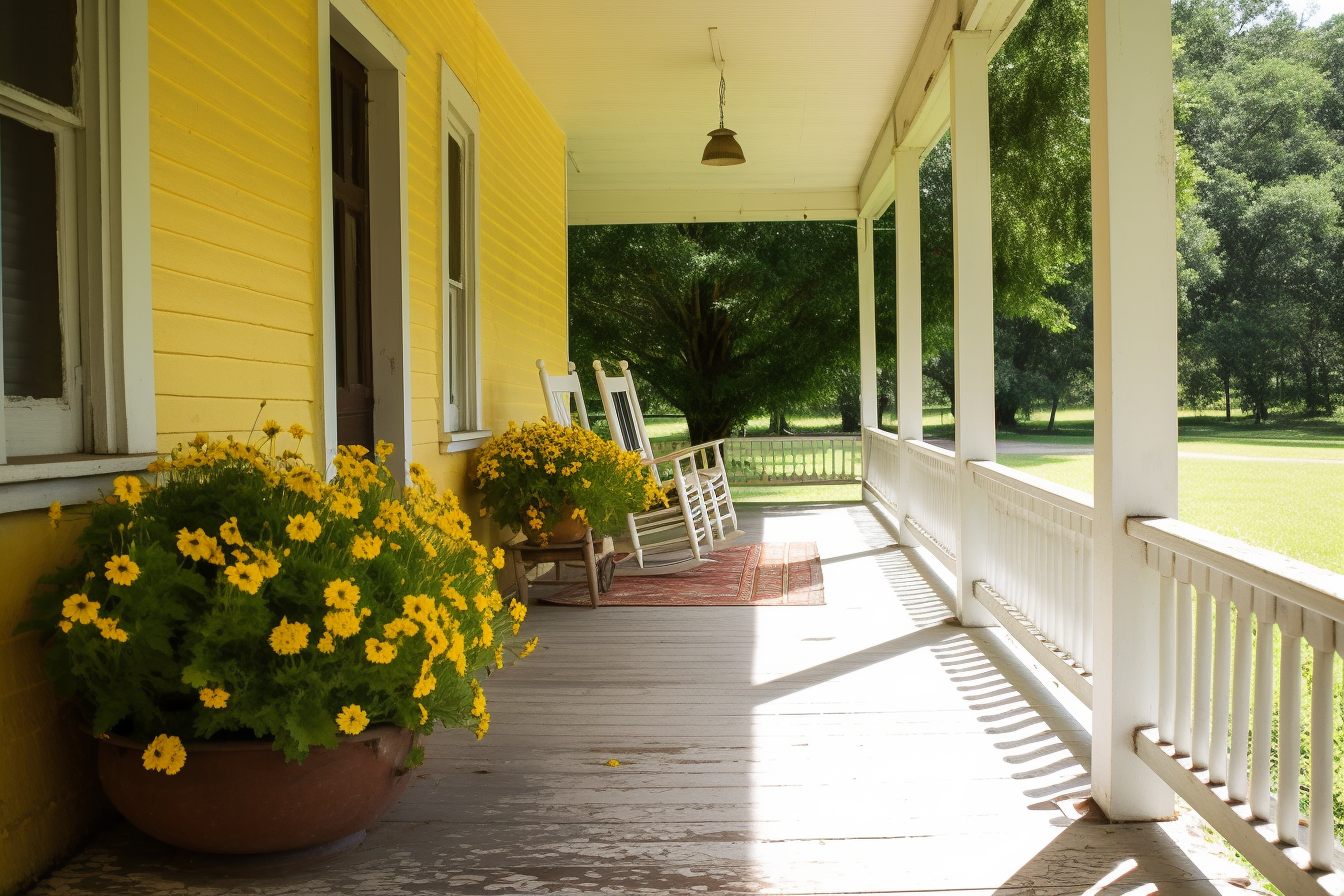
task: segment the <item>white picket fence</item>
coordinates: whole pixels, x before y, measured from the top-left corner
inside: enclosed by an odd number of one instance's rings
[[[728,438],[723,444],[723,453],[730,483],[736,485],[801,485],[857,483],[863,478],[862,441],[860,435],[838,435]],[[657,453],[664,454],[689,447],[691,443],[685,440],[666,440],[657,442],[654,447]]]

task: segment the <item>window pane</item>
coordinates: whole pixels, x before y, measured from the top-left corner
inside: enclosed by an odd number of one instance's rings
[[[449,177],[448,241],[449,249],[449,279],[462,284],[463,224],[463,196],[464,184],[463,153],[457,140],[449,136],[448,165],[449,169],[445,176]]]
[[[64,395],[57,238],[56,137],[0,115],[0,272],[0,290],[3,294],[3,374],[5,396],[40,398],[60,398]]]
[[[76,0],[0,0],[0,80],[61,106],[73,108],[75,104],[75,68],[77,61],[76,36]]]

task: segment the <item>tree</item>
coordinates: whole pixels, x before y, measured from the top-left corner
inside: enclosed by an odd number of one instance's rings
[[[854,226],[836,222],[793,222],[772,224],[702,224],[574,227],[570,229],[571,341],[576,358],[626,359],[658,395],[685,414],[692,441],[723,437],[759,409],[782,410],[825,388],[825,372],[857,348],[857,276]]]

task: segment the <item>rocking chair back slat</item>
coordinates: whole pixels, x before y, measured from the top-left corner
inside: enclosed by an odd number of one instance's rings
[[[546,411],[549,419],[564,426],[572,425],[577,421],[585,429],[590,429],[580,382],[576,372],[576,365],[572,362],[568,362],[568,371],[567,375],[553,376],[547,371],[544,360],[538,358],[536,362],[546,404]],[[571,413],[571,400],[575,410]]]

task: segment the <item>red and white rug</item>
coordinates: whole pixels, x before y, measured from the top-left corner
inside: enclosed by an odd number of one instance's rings
[[[687,572],[656,576],[617,576],[611,588],[599,598],[602,606],[816,606],[825,604],[822,568],[815,542],[771,542],[723,549],[709,555],[714,561]],[[589,606],[589,595],[586,584],[577,584],[550,594],[535,592],[541,601],[564,605]]]

